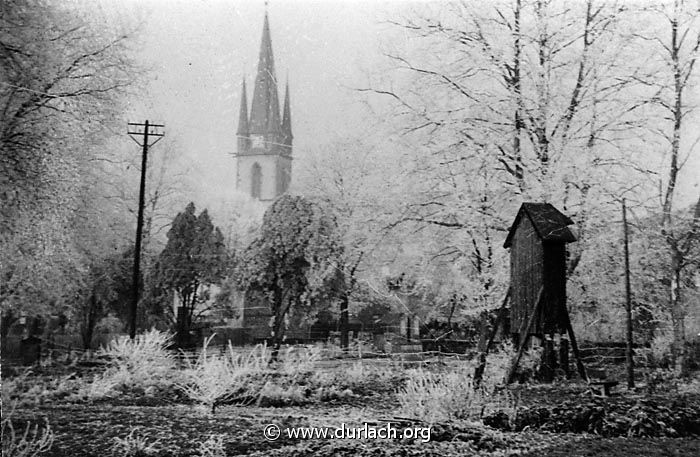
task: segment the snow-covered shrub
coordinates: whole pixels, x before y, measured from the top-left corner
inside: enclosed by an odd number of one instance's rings
[[[113,454],[120,457],[141,457],[154,455],[159,452],[157,445],[159,444],[159,440],[149,443],[148,439],[144,436],[139,436],[135,434],[137,428],[132,428],[129,434],[124,438],[115,437],[112,449]]]
[[[477,389],[473,383],[474,363],[468,363],[436,372],[420,369],[408,371],[408,379],[403,387],[397,393],[401,414],[423,420],[430,423],[456,419],[477,419],[494,410],[515,411],[515,401],[509,390],[502,385],[508,365],[504,361],[508,359],[504,356],[488,362],[482,381]]]
[[[471,380],[471,376],[464,370],[450,372],[434,373],[420,369],[408,371],[408,379],[403,387],[397,393],[401,415],[412,417],[431,423],[448,420],[466,418],[472,415],[472,407],[477,397],[481,395],[481,391],[474,390]]]
[[[81,385],[74,397],[77,400],[97,400],[115,397],[119,394],[119,387],[123,385],[122,372],[107,372],[94,375],[91,381],[86,382]]]
[[[505,383],[507,375],[513,360],[516,354],[517,350],[510,340],[504,342],[497,348],[488,355],[483,377],[484,385],[493,387]],[[521,371],[528,370],[534,370],[534,363],[538,356],[534,354],[530,356],[524,354],[520,361],[519,366]]]
[[[268,369],[271,352],[265,343],[255,346],[252,350],[241,352],[236,350],[229,340],[228,349],[228,354],[229,360],[233,368],[239,375],[246,374],[262,373]]]
[[[175,364],[175,360],[169,348],[172,342],[172,335],[153,329],[132,339],[126,336],[121,336],[99,350],[98,355],[108,360],[108,369],[100,376],[95,377],[93,381],[96,385],[88,388],[97,394],[99,391],[110,392],[108,387],[111,383],[114,389],[129,389],[138,388],[145,389],[152,386],[166,386],[172,384]]]
[[[294,384],[286,385],[282,385],[272,382],[266,382],[260,393],[260,400],[266,403],[278,406],[287,405],[297,405],[302,404],[308,401],[306,397],[306,389],[302,386]]]
[[[286,374],[294,377],[312,372],[317,362],[322,359],[323,349],[321,346],[289,347],[284,351],[282,357],[282,371]]]
[[[36,456],[47,451],[52,447],[54,439],[54,435],[47,421],[44,427],[40,427],[36,423],[33,427],[29,422],[23,431],[15,431],[12,421],[14,407],[9,412],[4,410],[1,427],[2,456],[13,457],[31,457]]]
[[[121,336],[104,347],[97,354],[110,360],[110,368],[121,372],[128,373],[135,383],[141,380],[149,380],[153,378],[167,375],[174,366],[174,358],[172,352],[168,349],[172,343],[173,335],[153,329],[131,339],[127,336]]]
[[[650,344],[649,352],[650,352],[652,366],[663,368],[668,367],[671,359],[672,346],[673,342],[673,336],[671,332],[665,331],[658,331],[654,336]]]
[[[3,379],[2,394],[2,400],[3,404],[15,404],[21,407],[41,405],[72,396],[77,392],[82,384],[80,380],[75,378],[75,373],[64,376],[59,376],[50,378],[45,376],[37,376],[30,370],[25,370],[16,376]]]
[[[256,395],[250,391],[248,380],[251,376],[261,373],[267,365],[269,356],[266,346],[258,346],[248,353],[237,353],[229,343],[228,353],[222,354],[218,351],[209,350],[209,345],[214,335],[212,336],[205,340],[202,348],[194,362],[186,361],[187,365],[182,374],[182,380],[176,384],[190,399],[203,406],[213,414],[217,405],[227,400],[237,393],[245,393],[249,395]]]
[[[153,391],[158,388],[166,389],[174,383],[176,378],[175,360],[171,352],[168,348],[172,341],[172,334],[152,330],[138,335],[133,340],[126,336],[121,336],[100,349],[97,356],[107,360],[107,369],[103,372],[94,376],[78,390],[77,398],[83,400],[94,400],[113,397],[124,391]]]

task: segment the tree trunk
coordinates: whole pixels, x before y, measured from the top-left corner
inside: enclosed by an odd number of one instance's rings
[[[675,190],[679,171],[679,164],[678,159],[680,147],[680,141],[683,113],[683,107],[682,98],[685,85],[683,81],[680,58],[680,45],[678,41],[678,21],[676,16],[671,20],[671,45],[670,50],[674,81],[673,85],[674,95],[674,102],[672,110],[671,108],[674,123],[671,144],[671,161],[669,173],[669,179],[663,205],[663,212],[662,225],[670,224],[671,219],[671,215]]]
[[[186,321],[185,320],[186,328],[187,345],[193,346],[195,342],[191,341],[191,336],[192,324],[194,317],[194,312],[196,308],[198,301],[198,291],[200,283],[197,281],[195,281],[192,295],[191,302],[187,308]]]
[[[272,349],[270,362],[273,363],[278,361],[281,344],[283,340],[285,329],[285,317],[290,307],[290,303],[285,303],[288,301],[285,293],[280,290],[275,290],[275,307],[273,325],[271,335],[271,339]]]
[[[545,20],[547,3],[542,0],[538,0],[535,4],[535,10],[539,31],[537,39],[538,59],[537,76],[537,113],[535,117],[535,122],[534,131],[536,139],[536,154],[539,161],[540,170],[540,174],[543,180],[548,173],[549,163],[549,135],[547,127],[547,112],[549,108],[549,97],[547,85],[548,70],[547,68],[548,64],[547,53],[549,45],[549,39]]]
[[[83,349],[87,350],[90,349],[94,333],[94,329],[96,325],[98,312],[97,307],[97,301],[94,291],[90,297],[86,314],[83,318],[83,326],[81,334]]]
[[[280,352],[284,329],[284,316],[279,316],[279,315],[275,317],[275,323],[274,321],[271,337],[271,341],[272,347],[270,363],[279,361],[279,352]]]
[[[349,348],[349,317],[348,313],[349,297],[355,286],[357,279],[355,275],[358,267],[364,255],[364,251],[360,251],[358,256],[349,272],[349,282],[348,287],[345,288],[342,294],[340,309],[340,315],[341,347],[345,349]]]
[[[672,274],[670,290],[671,317],[673,333],[672,356],[675,367],[678,374],[682,375],[686,373],[687,367],[685,353],[686,340],[685,331],[685,312],[684,312],[680,286],[681,282],[682,256],[679,252],[675,251],[672,254]]]
[[[346,349],[349,347],[349,331],[348,327],[349,321],[348,310],[349,298],[347,293],[343,293],[342,296],[340,306],[340,333],[341,331],[340,344],[341,348]]]
[[[673,128],[671,146],[671,161],[669,173],[669,178],[663,203],[662,232],[666,237],[669,247],[669,252],[671,264],[669,293],[671,317],[673,332],[672,357],[676,370],[681,374],[686,371],[685,354],[685,329],[683,304],[681,294],[681,271],[683,267],[684,255],[671,227],[673,202],[679,170],[679,158],[683,111],[683,93],[686,82],[682,76],[681,47],[683,39],[679,40],[678,31],[678,13],[679,4],[677,1],[674,5],[674,15],[671,21],[671,38],[670,53],[673,75],[674,103],[671,109],[673,120]]]
[[[176,344],[181,348],[186,348],[191,347],[192,343],[190,339],[191,321],[191,312],[193,297],[191,293],[182,291],[180,294],[180,305],[176,311],[177,312],[176,319]]]
[[[520,23],[521,9],[521,0],[516,0],[514,15],[514,56],[512,82],[516,98],[516,108],[514,118],[514,126],[515,128],[513,142],[513,155],[515,159],[515,177],[519,188],[522,192],[525,186],[524,181],[524,174],[522,162],[521,139],[521,135],[523,127],[523,104],[521,73],[520,73],[522,48]]]

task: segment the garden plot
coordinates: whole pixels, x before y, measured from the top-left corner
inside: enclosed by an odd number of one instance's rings
[[[299,347],[282,350],[279,362],[271,363],[266,346],[243,349],[206,347],[183,362],[166,349],[168,337],[154,332],[139,337],[135,342],[119,341],[105,349],[99,356],[108,362],[100,368],[80,369],[79,365],[42,367],[3,379],[3,405],[14,405],[3,418],[3,447],[13,443],[31,451],[33,442],[43,439],[51,441],[49,450],[39,455],[67,456],[140,455],[174,456],[293,455],[587,455],[585,449],[595,450],[595,455],[639,455],[639,449],[645,449],[644,455],[693,455],[700,445],[700,398],[697,381],[668,379],[658,393],[628,392],[608,398],[591,398],[585,384],[561,380],[552,385],[520,384],[506,388],[501,385],[510,349],[506,347],[491,357],[481,388],[475,389],[471,381],[474,365],[468,360],[437,359],[408,367],[404,362],[387,359],[324,358],[323,347]],[[430,439],[368,439],[292,438],[283,434],[276,440],[266,439],[263,430],[270,423],[284,430],[291,428],[386,427],[388,423],[397,428],[430,427]]]

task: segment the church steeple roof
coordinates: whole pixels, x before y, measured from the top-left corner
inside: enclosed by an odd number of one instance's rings
[[[277,83],[275,72],[268,16],[266,12],[264,20],[263,31],[257,73],[255,83],[251,112],[249,129],[251,134],[280,133],[280,116]]]
[[[247,92],[246,87],[245,78],[243,78],[242,85],[241,98],[241,102],[239,114],[239,122],[238,127],[237,134],[241,136],[247,136],[249,133],[248,110],[247,109]]]
[[[282,128],[282,132],[284,136],[285,142],[290,143],[293,137],[292,133],[291,122],[291,111],[290,100],[289,83],[287,79],[285,90],[284,106],[283,111]]]

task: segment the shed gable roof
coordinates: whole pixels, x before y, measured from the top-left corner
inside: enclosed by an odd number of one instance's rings
[[[544,241],[552,241],[571,242],[576,241],[576,238],[567,226],[573,224],[572,220],[548,203],[537,203],[527,202],[522,204],[514,221],[509,230],[504,246],[506,248],[510,247],[514,233],[518,226],[521,218],[525,215],[529,218],[535,229],[540,239]]]

